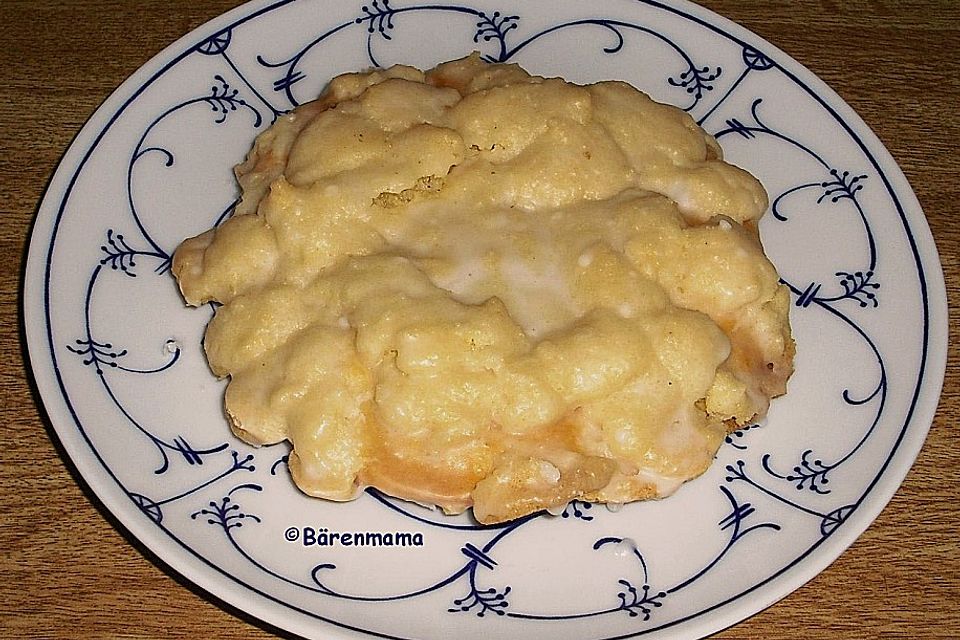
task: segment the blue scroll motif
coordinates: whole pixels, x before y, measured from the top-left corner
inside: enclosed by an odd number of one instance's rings
[[[364,596],[352,595],[335,590],[325,583],[324,574],[339,569],[335,563],[319,562],[310,572],[312,584],[297,581],[256,559],[250,551],[245,549],[232,530],[249,520],[261,523],[261,517],[245,513],[233,497],[234,492],[243,489],[262,491],[261,485],[246,483],[234,488],[218,502],[209,502],[208,506],[193,513],[192,518],[207,516],[207,523],[221,528],[232,546],[245,558],[265,573],[287,583],[328,596],[358,601],[381,602],[411,599],[466,583],[467,594],[453,598],[447,612],[456,614],[469,613],[481,618],[490,615],[531,620],[568,620],[620,614],[648,621],[665,599],[696,582],[721,561],[739,541],[749,534],[762,530],[780,531],[780,525],[768,522],[746,525],[747,521],[757,510],[749,503],[740,503],[727,487],[721,485],[720,490],[730,504],[730,513],[717,524],[719,532],[727,532],[727,542],[716,556],[695,574],[668,588],[657,589],[651,585],[648,563],[634,542],[626,538],[606,536],[598,539],[592,546],[594,552],[610,546],[624,545],[630,550],[624,557],[628,565],[641,567],[643,582],[639,587],[625,578],[617,579],[611,594],[615,594],[617,604],[604,609],[564,614],[543,614],[510,610],[511,585],[483,588],[477,583],[480,571],[495,572],[498,565],[494,552],[496,546],[509,535],[519,530],[529,521],[539,516],[528,517],[514,522],[491,526],[478,525],[458,527],[422,519],[418,521],[439,528],[495,532],[482,548],[468,541],[459,550],[467,559],[466,563],[443,579],[407,592],[384,596]],[[820,514],[825,528],[839,526],[851,510],[847,507],[829,514]]]
[[[605,54],[617,54],[625,44],[625,33],[632,32],[646,35],[670,49],[680,60],[680,69],[666,79],[668,84],[679,89],[691,99],[683,108],[688,111],[694,109],[709,91],[714,89],[714,82],[722,75],[722,68],[697,64],[688,53],[671,38],[645,25],[621,20],[596,18],[570,21],[555,25],[528,36],[513,45],[508,36],[519,28],[520,16],[496,11],[490,13],[467,6],[447,5],[415,5],[397,8],[392,6],[390,0],[375,0],[361,6],[360,15],[353,20],[329,29],[308,42],[297,53],[283,60],[271,61],[261,55],[257,59],[262,66],[281,71],[281,75],[274,83],[274,90],[284,93],[286,99],[293,107],[301,104],[293,93],[293,87],[307,77],[307,72],[301,68],[304,58],[315,48],[332,36],[352,27],[361,26],[365,32],[367,53],[370,64],[375,67],[382,66],[374,51],[375,39],[392,40],[400,15],[436,12],[461,15],[473,21],[475,29],[472,40],[475,45],[491,44],[496,51],[484,53],[481,57],[489,62],[508,62],[530,44],[563,30],[600,26],[614,37],[613,43],[601,48]]]
[[[407,505],[369,489],[366,499],[417,524],[473,536],[449,552],[463,555],[463,562],[449,576],[403,593],[373,597],[346,594],[330,587],[327,578],[340,569],[332,562],[320,562],[297,573],[310,576],[310,581],[291,577],[293,569],[270,567],[243,546],[238,529],[263,525],[263,517],[243,510],[241,496],[264,491],[262,483],[246,481],[192,512],[191,519],[221,529],[227,541],[241,557],[270,577],[324,597],[374,602],[406,600],[446,590],[448,614],[490,619],[563,620],[622,615],[646,624],[663,604],[717,567],[746,536],[778,534],[783,525],[772,522],[751,523],[768,503],[782,504],[817,521],[823,538],[840,528],[858,505],[823,506],[830,495],[831,474],[856,456],[872,435],[883,412],[887,389],[886,369],[878,346],[856,321],[853,311],[871,311],[879,306],[878,250],[867,214],[857,195],[871,184],[871,175],[833,165],[821,152],[779,131],[761,116],[762,96],[753,99],[748,115],[728,118],[714,134],[718,140],[734,135],[750,141],[764,138],[799,151],[816,161],[820,173],[802,178],[772,199],[772,219],[783,222],[801,213],[794,198],[801,193],[817,193],[816,206],[829,207],[841,201],[852,204],[861,222],[868,251],[867,263],[836,270],[836,282],[787,282],[799,314],[813,308],[837,320],[870,349],[878,364],[879,378],[870,392],[858,397],[845,388],[840,395],[848,407],[874,406],[872,418],[859,441],[842,456],[828,460],[808,448],[792,463],[776,460],[769,453],[761,455],[759,468],[751,468],[743,458],[727,465],[719,492],[729,504],[729,513],[713,527],[725,539],[721,550],[696,571],[669,586],[653,580],[657,567],[627,536],[599,536],[591,549],[600,554],[614,546],[629,545],[624,571],[640,569],[642,584],[622,576],[610,584],[610,607],[557,615],[512,609],[513,586],[485,580],[497,576],[496,546],[508,536],[518,535],[536,515],[498,526],[432,521]],[[370,64],[380,66],[376,44],[399,37],[403,26],[436,11],[473,21],[473,41],[465,43],[465,52],[479,45],[487,62],[507,62],[530,44],[563,31],[600,28],[611,38],[600,48],[605,55],[621,55],[627,36],[638,36],[673,53],[679,64],[662,79],[675,93],[682,109],[702,113],[697,122],[706,128],[751,74],[779,72],[775,62],[751,46],[741,47],[742,69],[723,69],[695,59],[677,41],[644,24],[600,17],[562,22],[518,38],[524,24],[522,15],[503,11],[485,11],[467,6],[442,4],[395,6],[388,0],[374,0],[360,6],[354,19],[321,31],[284,60],[258,54],[256,63],[279,74],[272,83],[273,96],[249,80],[230,53],[236,31],[228,27],[197,44],[190,55],[220,59],[225,67],[197,97],[169,106],[148,125],[131,153],[126,173],[127,212],[133,233],[109,227],[88,281],[81,335],[67,346],[96,376],[111,402],[160,457],[153,473],[163,476],[176,461],[198,471],[191,486],[164,498],[127,491],[130,498],[147,517],[160,526],[165,505],[197,496],[234,474],[247,473],[257,480],[254,456],[230,449],[229,443],[196,444],[183,435],[163,439],[129,410],[113,388],[113,376],[151,376],[176,368],[183,348],[169,337],[164,342],[169,357],[148,367],[127,365],[132,355],[121,345],[115,345],[93,325],[91,307],[104,272],[116,272],[131,279],[148,275],[168,277],[172,252],[155,241],[134,197],[135,167],[147,155],[160,156],[164,168],[173,166],[177,157],[171,149],[151,141],[158,124],[199,107],[209,110],[211,127],[245,112],[254,130],[265,124],[264,113],[273,121],[301,103],[293,89],[312,72],[305,64],[308,55],[335,34],[352,30],[364,41]],[[573,501],[555,521],[556,526],[596,526],[591,504]],[[727,436],[725,452],[749,450],[753,424]],[[756,494],[756,504],[739,500],[731,489],[734,485]],[[272,477],[288,459],[285,455],[266,467]],[[229,215],[235,203],[229,203],[219,215],[218,222]],[[232,87],[225,77],[236,77],[244,91]],[[218,469],[210,473],[202,468],[209,462]]]
[[[452,613],[463,612],[473,612],[476,616],[481,618],[491,612],[497,615],[504,615],[509,604],[507,597],[512,589],[509,585],[500,590],[492,587],[484,589],[478,588],[476,578],[478,568],[483,567],[492,571],[498,563],[486,553],[471,543],[467,543],[460,551],[471,560],[469,564],[469,583],[470,589],[468,595],[454,600],[453,606],[447,610]]]
[[[144,264],[154,267],[147,272],[155,277],[168,278],[172,254],[155,240],[141,214],[134,196],[135,169],[140,161],[148,155],[159,155],[167,169],[176,163],[176,154],[166,147],[150,143],[151,135],[160,123],[196,108],[205,108],[213,114],[213,125],[223,124],[234,112],[247,111],[252,115],[253,127],[260,127],[263,121],[259,111],[250,105],[219,74],[214,76],[208,92],[169,107],[152,120],[140,137],[129,158],[126,176],[128,214],[137,232],[137,239],[133,240],[126,234],[109,227],[105,233],[105,241],[100,247],[102,257],[94,267],[88,280],[84,308],[84,335],[66,346],[67,350],[82,358],[82,363],[94,370],[105,393],[127,422],[153,446],[160,458],[153,474],[160,475],[167,473],[176,459],[203,473],[202,468],[208,459],[227,453],[233,458],[226,470],[198,479],[193,487],[168,498],[153,498],[128,490],[128,496],[143,513],[159,524],[163,518],[162,506],[191,495],[221,479],[238,471],[254,471],[251,455],[241,458],[238,452],[229,450],[229,442],[199,446],[182,434],[167,439],[156,434],[156,429],[145,423],[129,409],[117,393],[111,380],[114,375],[153,375],[165,372],[175,367],[181,357],[182,347],[173,338],[166,338],[163,342],[168,358],[157,365],[145,367],[130,366],[125,363],[131,356],[128,350],[101,338],[93,323],[91,310],[104,273],[113,271],[132,279],[142,277]]]
[[[631,569],[634,562],[641,568],[643,582],[639,588],[626,578],[619,578],[611,590],[615,595],[617,604],[602,610],[560,615],[550,615],[514,612],[508,613],[511,617],[523,619],[552,620],[567,620],[589,618],[605,615],[625,614],[631,618],[641,617],[643,622],[649,621],[654,610],[663,605],[663,599],[667,597],[667,591],[655,590],[650,584],[650,577],[646,561],[634,541],[623,537],[607,536],[595,541],[592,546],[593,551],[600,551],[606,547],[614,547],[625,546],[629,551],[627,564]]]
[[[590,522],[595,517],[587,513],[592,509],[593,505],[590,503],[577,500],[572,500],[565,508],[561,514],[561,518],[574,518]]]
[[[214,35],[197,45],[195,49],[198,53],[208,56],[220,56],[233,72],[256,97],[272,114],[272,122],[286,112],[278,109],[262,94],[247,79],[230,56],[228,50],[232,40],[232,29],[228,28]],[[237,104],[247,105],[235,97],[239,93],[235,90],[232,95]],[[254,126],[259,126],[260,115],[257,111],[257,122]]]
[[[130,492],[129,495],[136,505],[147,515],[159,525],[163,519],[162,506],[171,503],[197,493],[224,478],[238,471],[256,472],[256,467],[252,463],[254,455],[248,454],[242,458],[237,451],[231,451],[232,463],[222,472],[189,489],[167,498],[155,500],[141,494]]]
[[[868,346],[877,362],[878,374],[876,385],[864,397],[854,397],[849,389],[842,389],[841,396],[846,404],[853,407],[874,404],[875,411],[871,422],[857,443],[843,455],[832,461],[825,461],[810,449],[804,450],[789,471],[778,470],[770,453],[762,456],[761,467],[768,476],[791,484],[794,489],[824,496],[830,494],[830,474],[852,458],[867,442],[878,424],[884,409],[887,391],[887,376],[883,358],[875,342],[844,308],[844,303],[855,302],[857,309],[877,308],[879,304],[878,292],[880,285],[876,278],[878,250],[868,215],[859,201],[858,194],[865,186],[868,176],[832,166],[822,155],[803,142],[784,134],[768,124],[759,114],[763,99],[755,98],[751,105],[748,124],[734,117],[725,122],[726,127],[714,134],[718,141],[729,135],[738,135],[748,140],[764,137],[796,149],[814,160],[822,169],[822,173],[785,190],[773,199],[770,209],[774,220],[786,222],[792,214],[785,209],[796,194],[810,190],[818,195],[815,201],[817,206],[828,206],[845,200],[853,205],[862,226],[868,252],[868,264],[836,272],[837,283],[832,292],[824,291],[824,282],[794,283],[782,280],[796,297],[795,306],[804,310],[812,305],[840,321]],[[768,490],[747,476],[743,461],[738,461],[737,465],[729,467],[728,481],[747,480],[762,491],[776,496],[783,503],[821,518],[827,517],[815,509],[804,507],[776,492]],[[845,506],[830,518],[842,517],[832,525],[823,527],[826,536],[852,511]],[[763,70],[773,68],[763,64]]]

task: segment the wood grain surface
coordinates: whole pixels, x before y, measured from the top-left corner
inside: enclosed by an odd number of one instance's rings
[[[25,366],[19,298],[27,238],[39,202],[58,161],[87,118],[120,82],[173,40],[237,4],[238,0],[0,0],[0,185],[3,201],[0,223],[0,543],[0,637],[9,638],[269,638],[279,633],[217,604],[156,563],[150,554],[120,532],[104,509],[84,490],[55,444]],[[701,3],[748,28],[783,49],[831,85],[870,125],[900,164],[919,197],[939,247],[952,307],[960,291],[960,156],[955,148],[960,134],[960,62],[960,3],[950,0],[755,1],[707,0]],[[714,636],[725,639],[893,638],[923,639],[960,637],[960,489],[958,485],[960,392],[957,322],[951,320],[949,360],[942,399],[929,438],[901,489],[875,522],[845,554],[812,581],[770,608]]]

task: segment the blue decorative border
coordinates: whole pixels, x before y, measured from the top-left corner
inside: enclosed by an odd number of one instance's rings
[[[155,473],[164,474],[170,467],[170,453],[178,453],[188,465],[202,465],[207,457],[229,454],[233,461],[183,494],[157,499],[127,492],[136,505],[181,547],[226,577],[283,606],[291,606],[237,579],[213,564],[178,539],[162,522],[162,506],[195,493],[234,473],[255,470],[251,456],[242,457],[226,443],[196,447],[181,436],[169,441],[158,437],[126,412],[106,379],[111,370],[140,375],[156,374],[176,365],[181,354],[178,345],[170,344],[170,360],[148,369],[123,366],[124,350],[96,336],[88,313],[97,278],[105,268],[136,278],[137,260],[155,260],[158,274],[169,268],[169,254],[155,242],[138,213],[132,193],[133,167],[147,154],[160,154],[168,167],[174,162],[174,154],[164,147],[145,143],[151,130],[161,119],[194,105],[206,105],[221,124],[233,111],[250,110],[257,128],[264,122],[262,108],[274,119],[284,113],[250,83],[228,56],[233,28],[293,1],[286,0],[261,8],[184,51],[154,74],[123,103],[83,156],[60,202],[47,254],[44,281],[44,308],[49,352],[61,393],[78,429],[109,476],[123,489],[123,485],[95,448],[72,405],[61,375],[57,353],[65,347],[93,369],[113,402],[155,446],[161,458]],[[50,276],[59,226],[77,179],[107,131],[148,86],[192,53],[221,57],[254,97],[248,102],[218,74],[210,93],[169,108],[146,129],[128,165],[129,210],[147,248],[138,250],[120,233],[108,228],[100,262],[94,269],[88,285],[84,334],[69,345],[53,344],[50,301]],[[877,387],[864,397],[855,398],[845,389],[842,399],[852,407],[876,402],[878,411],[857,446],[839,459],[826,462],[806,450],[790,471],[782,471],[767,453],[761,465],[766,476],[820,496],[829,493],[829,474],[856,453],[877,426],[885,402],[887,379],[882,357],[872,339],[836,305],[848,300],[863,308],[879,306],[876,277],[877,249],[868,219],[856,196],[869,176],[834,168],[817,153],[767,125],[760,116],[760,99],[753,102],[750,125],[731,118],[716,136],[775,137],[802,150],[824,166],[823,179],[798,184],[777,196],[772,204],[775,220],[787,221],[789,197],[809,189],[820,194],[817,202],[850,201],[859,213],[869,245],[869,265],[837,273],[832,292],[821,293],[826,283],[788,283],[799,307],[818,306],[850,326],[871,348],[881,368]],[[306,76],[299,65],[308,51],[328,36],[354,25],[366,26],[368,58],[377,65],[373,44],[376,38],[390,39],[398,15],[416,11],[456,11],[477,20],[474,43],[493,42],[497,50],[486,58],[504,62],[530,43],[559,30],[588,25],[606,28],[616,40],[602,51],[613,55],[624,47],[623,30],[631,29],[661,39],[683,60],[686,69],[665,79],[668,84],[689,95],[688,111],[698,106],[724,71],[719,67],[700,66],[672,41],[649,28],[620,20],[590,19],[558,24],[510,47],[507,34],[516,29],[521,16],[493,13],[452,5],[421,5],[393,8],[388,0],[376,0],[361,7],[361,16],[322,35],[291,58],[277,62],[258,57],[260,65],[282,71],[273,89],[285,95],[290,107],[299,104],[291,89]],[[805,559],[853,513],[882,477],[910,425],[927,367],[929,332],[928,289],[918,250],[902,205],[880,165],[856,133],[827,102],[791,72],[751,46],[714,25],[681,10],[652,1],[642,2],[704,26],[742,46],[744,67],[730,88],[699,121],[705,123],[750,73],[778,70],[807,92],[843,127],[868,159],[896,207],[916,263],[923,304],[923,345],[917,381],[903,427],[879,472],[856,502],[824,513],[805,506],[750,475],[741,459],[727,467],[727,483],[741,482],[767,496],[820,519],[822,537],[788,566],[742,593],[689,616],[620,637],[634,637],[676,625],[722,607],[770,582]],[[510,587],[481,589],[476,582],[476,570],[496,563],[487,553],[500,539],[527,521],[506,525],[483,549],[467,544],[462,551],[469,561],[456,574],[427,590],[443,587],[464,576],[468,577],[469,592],[453,600],[450,613],[494,614],[526,619],[566,619],[595,616],[617,611],[648,620],[665,597],[686,587],[712,568],[741,537],[757,529],[780,530],[777,523],[744,524],[756,509],[749,503],[740,503],[727,486],[719,486],[731,505],[731,513],[717,525],[730,533],[729,541],[718,557],[696,574],[671,588],[655,589],[649,583],[648,564],[637,549],[635,555],[643,570],[644,582],[640,587],[620,579],[619,607],[558,617],[508,611]],[[229,490],[220,502],[193,513],[220,527],[239,552],[244,553],[230,533],[244,521],[259,522],[259,516],[243,513],[232,497],[239,489],[262,490],[256,483],[242,483]],[[590,522],[589,505],[573,503],[562,516]],[[355,631],[369,632],[293,606],[303,614]],[[317,578],[318,571],[333,568],[320,565],[314,570],[315,589],[328,595],[338,596]],[[620,538],[598,538],[593,549],[625,542]],[[729,445],[743,450],[743,431],[728,439]],[[392,509],[397,507],[387,499],[375,496]],[[219,215],[221,220],[232,208],[232,203]]]

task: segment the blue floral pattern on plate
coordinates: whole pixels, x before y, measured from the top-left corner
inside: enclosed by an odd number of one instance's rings
[[[35,375],[57,432],[87,481],[134,535],[197,584],[280,627],[311,637],[327,637],[338,628],[394,638],[523,636],[532,638],[698,637],[748,616],[808,580],[847,546],[890,498],[923,441],[943,375],[945,304],[939,267],[916,201],[892,160],[839,99],[780,51],[715,16],[683,2],[524,3],[519,9],[488,0],[460,3],[289,1],[249,4],[178,42],[129,80],[88,124],[62,165],[42,208],[30,253],[25,301]],[[767,423],[729,435],[713,468],[667,501],[629,505],[618,512],[575,501],[562,512],[489,527],[403,503],[371,490],[354,504],[334,505],[300,496],[288,479],[283,447],[254,449],[230,437],[220,410],[221,387],[206,370],[199,340],[213,310],[184,310],[168,270],[178,241],[228,217],[237,201],[230,171],[256,134],[291,109],[315,96],[329,78],[343,71],[402,62],[428,66],[476,50],[491,62],[520,62],[531,71],[581,81],[620,77],[687,111],[722,143],[730,159],[757,174],[771,192],[771,210],[760,231],[792,294],[799,367],[788,396],[776,402]]]

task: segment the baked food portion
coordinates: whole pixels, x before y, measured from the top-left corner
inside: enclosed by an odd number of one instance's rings
[[[756,224],[767,207],[767,196],[755,177],[723,161],[720,146],[685,114],[617,81],[584,86],[532,76],[515,65],[485,64],[476,55],[424,72],[404,66],[336,77],[320,98],[284,116],[258,138],[245,162],[236,168],[243,197],[234,215],[219,227],[182,243],[172,266],[187,303],[222,302],[207,330],[204,344],[213,373],[230,378],[224,404],[235,434],[253,444],[291,440],[290,472],[300,489],[331,500],[353,500],[365,486],[457,514],[471,507],[480,523],[500,522],[579,500],[619,503],[665,496],[706,469],[727,432],[764,416],[771,398],[784,393],[794,354],[788,319],[788,294],[760,245]]]

